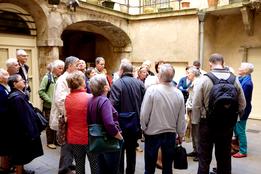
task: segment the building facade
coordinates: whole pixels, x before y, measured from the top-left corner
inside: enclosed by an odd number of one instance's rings
[[[261,65],[261,30],[257,29],[261,27],[261,18],[259,6],[260,1],[238,1],[234,3],[227,0],[220,1],[218,6],[209,8],[207,0],[190,1],[190,7],[182,7],[182,1],[170,0],[159,1],[151,0],[115,1],[113,9],[104,7],[104,1],[82,0],[75,4],[75,0],[60,0],[58,5],[51,4],[51,0],[0,0],[0,67],[5,67],[5,61],[11,57],[15,57],[16,50],[21,48],[27,51],[30,58],[28,63],[30,67],[29,77],[32,88],[32,100],[35,105],[40,106],[40,100],[37,93],[40,79],[46,72],[46,65],[54,59],[63,59],[68,56],[73,55],[85,60],[89,65],[93,65],[95,58],[102,55],[105,59],[107,71],[111,74],[117,70],[121,58],[126,57],[130,59],[136,67],[148,59],[152,61],[163,60],[174,65],[176,72],[175,80],[178,81],[185,73],[185,67],[195,60],[201,60],[204,69],[208,70],[208,58],[211,53],[218,52],[224,55],[227,64],[236,70],[242,61],[248,61],[254,63],[256,67],[253,76],[256,90],[261,84],[261,80],[258,84],[257,75]],[[261,93],[254,89],[254,106],[258,104],[257,96],[261,97]],[[253,117],[260,118],[258,107],[253,107]]]

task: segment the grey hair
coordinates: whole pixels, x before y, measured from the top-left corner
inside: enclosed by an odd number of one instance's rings
[[[5,69],[1,68],[0,69],[0,76],[3,76],[4,73],[8,73],[7,72]]]
[[[122,71],[123,76],[125,74],[132,74],[133,72],[133,68],[132,64],[128,63],[121,63],[120,67],[120,71],[121,69]]]
[[[247,70],[247,74],[251,74],[254,70],[254,65],[251,63],[246,62],[242,62],[241,65],[241,67]]]
[[[199,74],[201,74],[199,68],[198,70],[196,66],[193,66],[189,67],[189,69],[187,71],[194,74],[196,78],[197,77],[201,75]]]
[[[79,60],[80,59],[74,56],[70,56],[66,58],[65,61],[65,70],[67,70],[69,66],[69,65],[73,64]]]
[[[8,68],[12,66],[13,65],[18,63],[18,60],[15,58],[9,58],[8,60],[7,58],[6,65],[7,69]]]
[[[97,57],[95,60],[95,64],[99,64],[101,62],[99,61],[104,61],[106,60],[102,57]]]
[[[60,67],[58,66],[63,66],[64,68],[65,64],[62,60],[54,60],[52,63],[52,69],[55,68]]]
[[[165,64],[161,65],[159,73],[159,79],[164,82],[172,82],[175,74],[175,70],[172,65],[168,64]]]
[[[22,49],[18,49],[20,50],[17,50],[16,55],[18,56],[23,55],[27,55],[26,51]]]
[[[98,74],[96,75],[90,79],[90,87],[91,91],[94,96],[99,96],[103,94],[104,92],[104,86],[108,84],[108,82],[105,75],[103,74]]]

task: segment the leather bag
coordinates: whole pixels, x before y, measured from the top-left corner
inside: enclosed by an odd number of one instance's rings
[[[177,145],[176,149],[175,147],[174,162],[174,168],[177,169],[181,169],[179,170],[186,169],[188,168],[188,164],[187,157],[186,149],[180,145]]]
[[[120,141],[117,139],[108,135],[103,125],[99,124],[92,124],[88,126],[89,132],[89,138],[88,136],[89,145],[88,143],[89,152],[94,153],[113,152],[120,151]]]
[[[36,116],[35,119],[36,117],[36,123],[39,130],[41,132],[48,126],[48,122],[47,120],[41,111],[41,110],[36,107],[34,107],[34,111]]]
[[[140,123],[138,116],[136,112],[122,112],[120,113],[118,118],[121,129],[125,134],[132,135],[136,136],[139,135],[140,132],[141,134]]]

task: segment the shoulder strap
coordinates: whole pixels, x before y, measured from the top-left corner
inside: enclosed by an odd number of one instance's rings
[[[120,79],[122,83],[123,83],[127,90],[128,95],[131,101],[133,101],[131,96],[129,92],[130,91],[128,87],[122,78]],[[134,102],[131,102],[131,104],[133,108],[134,109],[135,109]]]
[[[205,75],[210,78],[213,83],[213,84],[217,84],[219,81],[219,79],[211,72],[209,72],[206,74]]]
[[[219,79],[211,72],[210,72],[206,74],[205,75],[210,78],[213,83],[213,84],[217,84],[219,81]],[[227,80],[230,84],[234,84],[236,77],[233,73],[230,72],[230,75],[228,79]]]
[[[45,90],[45,92],[47,92],[50,86],[52,79],[52,74],[50,72],[46,75],[48,76],[48,80]]]
[[[236,79],[236,76],[232,73],[230,73],[230,77],[226,80],[231,84],[235,84],[234,83]]]

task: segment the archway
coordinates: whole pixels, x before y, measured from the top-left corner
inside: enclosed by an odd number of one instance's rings
[[[105,58],[106,62],[106,66],[108,73],[112,73],[117,67],[123,51],[116,51],[119,50],[123,50],[131,45],[131,42],[129,37],[123,30],[116,26],[108,22],[100,21],[82,21],[69,25],[63,32],[61,38],[63,41],[63,47],[60,54],[63,59],[68,56],[73,55],[78,57],[86,61],[90,66],[94,66],[94,61],[96,57],[101,56]]]

